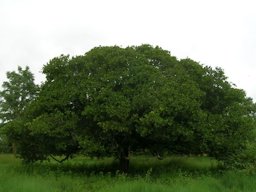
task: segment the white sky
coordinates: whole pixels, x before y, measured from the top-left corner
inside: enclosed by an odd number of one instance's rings
[[[18,65],[23,66],[28,65],[35,75],[37,84],[45,79],[40,72],[43,66],[52,58],[61,54],[77,55],[82,54],[99,45],[118,45],[124,47],[130,45],[139,45],[143,43],[158,45],[165,49],[171,51],[172,55],[182,58],[188,57],[205,65],[216,66],[223,68],[230,81],[246,91],[248,96],[256,99],[256,17],[256,1],[252,0],[0,0],[0,85],[5,79],[5,72],[16,70]]]

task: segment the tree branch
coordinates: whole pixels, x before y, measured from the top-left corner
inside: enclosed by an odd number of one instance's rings
[[[60,160],[56,159],[53,155],[50,155],[51,158],[59,163],[61,163],[68,159],[70,156],[70,155],[69,153],[66,157]]]

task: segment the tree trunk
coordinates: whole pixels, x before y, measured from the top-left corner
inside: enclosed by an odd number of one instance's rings
[[[16,156],[17,146],[16,148],[16,143],[14,141],[12,144],[12,151],[14,155],[15,156]]]
[[[120,159],[119,157],[120,165],[120,171],[126,173],[128,172],[129,166],[129,151],[128,147],[124,147],[126,148],[121,149],[120,154]]]

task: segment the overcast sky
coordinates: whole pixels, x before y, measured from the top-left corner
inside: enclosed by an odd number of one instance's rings
[[[28,65],[34,74],[37,84],[45,80],[40,73],[42,66],[52,58],[61,54],[81,55],[98,45],[115,45],[124,46],[146,43],[159,46],[170,51],[172,55],[182,58],[188,57],[205,65],[216,66],[223,68],[230,81],[246,91],[248,96],[256,99],[256,1],[252,0],[0,0],[0,85],[6,78],[4,74],[8,71],[16,70],[18,65],[23,66]]]

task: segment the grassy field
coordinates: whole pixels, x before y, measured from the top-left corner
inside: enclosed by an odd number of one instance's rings
[[[232,172],[228,171],[223,172],[218,169],[216,161],[203,157],[169,157],[162,160],[158,160],[152,157],[141,156],[132,158],[130,170],[128,174],[122,174],[117,171],[117,163],[111,159],[93,159],[81,157],[77,157],[62,164],[51,162],[38,163],[34,165],[23,165],[20,160],[15,158],[11,155],[0,155],[0,192],[84,192],[96,191],[103,192],[202,192],[216,192],[225,191],[229,192],[250,191],[256,191],[256,174],[243,171]]]

